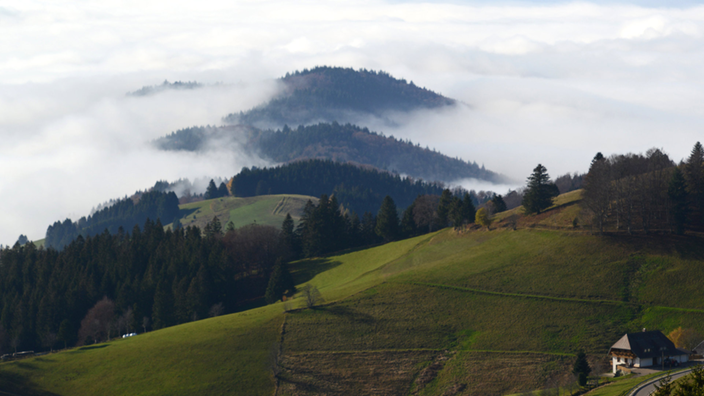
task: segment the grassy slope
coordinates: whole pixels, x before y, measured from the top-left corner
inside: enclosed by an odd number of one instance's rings
[[[345,255],[297,262],[292,270],[298,282],[317,285],[327,303],[316,309],[284,312],[282,303],[234,315],[197,322],[107,344],[105,348],[81,350],[0,365],[0,378],[30,378],[36,387],[62,394],[190,393],[271,394],[276,384],[266,368],[266,358],[285,319],[283,371],[278,394],[409,394],[507,394],[540,388],[567,375],[573,353],[580,349],[601,357],[622,333],[646,327],[668,331],[680,325],[704,332],[704,293],[695,280],[704,278],[704,246],[698,238],[665,236],[597,237],[571,228],[575,216],[574,194],[549,213],[518,219],[519,231],[512,231],[500,222],[493,231],[476,230],[463,233],[447,230]],[[534,227],[521,230],[520,223]],[[556,230],[557,223],[568,229]]]
[[[181,211],[185,216],[180,220],[183,226],[195,225],[202,228],[217,215],[223,227],[231,220],[236,227],[241,227],[255,222],[259,224],[280,227],[287,213],[290,213],[294,220],[298,220],[307,201],[317,202],[317,198],[298,195],[266,195],[261,196],[242,198],[230,197],[201,201],[180,206]]]

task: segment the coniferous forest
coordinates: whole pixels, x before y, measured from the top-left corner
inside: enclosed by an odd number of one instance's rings
[[[326,121],[351,122],[350,116],[354,117],[354,113],[373,115],[383,117],[385,111],[408,111],[421,108],[435,108],[454,105],[455,101],[402,79],[397,79],[385,72],[362,69],[358,70],[347,68],[323,66],[287,74],[280,80],[284,87],[283,94],[267,103],[243,113],[226,115],[223,120],[229,123],[237,123],[261,126],[303,125],[322,120]]]
[[[147,219],[142,228],[135,226],[128,234],[121,226],[114,235],[106,229],[103,233],[85,237],[79,235],[59,251],[52,247],[38,249],[32,242],[0,250],[0,352],[6,353],[17,350],[51,348],[57,345],[81,345],[102,341],[126,332],[155,329],[234,311],[251,302],[274,301],[293,291],[286,263],[302,257],[317,257],[339,251],[415,236],[451,225],[457,227],[474,222],[474,203],[469,193],[459,198],[446,189],[439,195],[418,195],[400,215],[392,198],[387,195],[374,213],[368,211],[361,217],[342,209],[335,196],[321,195],[317,205],[309,201],[297,227],[289,214],[280,229],[254,224],[236,229],[229,223],[224,230],[216,216],[203,230],[194,227],[165,230],[161,222]]]
[[[95,335],[81,331],[81,321],[95,304],[105,297],[114,304],[114,317],[103,324],[102,337],[114,336],[120,333],[161,328],[225,312],[231,312],[244,302],[262,296],[267,285],[269,273],[278,259],[289,256],[280,240],[280,231],[273,227],[252,225],[223,233],[221,225],[214,223],[205,234],[196,227],[165,231],[160,221],[147,220],[142,228],[134,227],[129,234],[121,229],[114,236],[107,232],[84,238],[80,235],[60,252],[52,248],[38,249],[31,243],[4,249],[1,254],[0,279],[0,313],[0,349],[5,352],[17,349],[38,349],[58,341],[69,345],[102,341]]]
[[[273,194],[297,194],[315,196],[326,194],[335,196],[338,202],[346,208],[359,214],[377,211],[386,195],[390,195],[401,209],[409,206],[418,195],[440,195],[444,189],[441,184],[416,181],[386,172],[327,160],[307,160],[270,168],[245,168],[231,179],[231,190],[234,195],[240,197]]]
[[[163,192],[155,190],[136,195],[138,200],[136,205],[132,199],[124,199],[102,209],[87,217],[83,217],[76,222],[67,219],[62,222],[58,221],[47,228],[45,246],[61,249],[79,236],[87,237],[101,233],[106,230],[112,234],[117,233],[120,228],[128,230],[137,225],[143,225],[147,219],[159,219],[166,224],[170,223],[179,215],[179,200],[173,192]]]

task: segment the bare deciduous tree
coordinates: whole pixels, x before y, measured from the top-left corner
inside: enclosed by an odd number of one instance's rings
[[[322,294],[318,291],[317,287],[307,284],[301,288],[302,295],[307,308],[311,308],[317,304],[323,301]]]
[[[94,307],[90,309],[84,318],[81,322],[81,327],[79,331],[79,344],[85,344],[91,337],[94,342],[107,341],[111,335],[111,331],[114,325],[113,321],[115,314],[114,312],[115,308],[114,302],[105,296],[103,299],[96,303]]]
[[[222,315],[224,312],[224,306],[222,302],[218,302],[220,303],[215,304],[210,308],[209,313],[210,317],[216,317]]]

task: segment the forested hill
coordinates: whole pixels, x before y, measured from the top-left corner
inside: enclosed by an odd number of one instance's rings
[[[284,193],[317,196],[325,194],[334,195],[339,203],[360,215],[366,212],[376,213],[386,195],[391,196],[399,208],[404,208],[410,205],[418,195],[440,195],[444,189],[441,185],[409,180],[393,174],[372,169],[365,169],[355,165],[322,160],[309,160],[296,162],[272,168],[245,168],[231,180],[230,188],[234,195],[240,197]]]
[[[277,162],[287,162],[309,158],[323,158],[343,162],[353,162],[371,165],[377,168],[411,176],[412,178],[434,181],[452,182],[464,178],[475,178],[499,183],[504,180],[503,176],[485,169],[473,163],[450,157],[438,152],[411,142],[385,136],[350,124],[344,125],[333,123],[314,125],[292,129],[285,127],[281,130],[260,132],[252,134],[251,145],[259,150],[263,156]]]
[[[243,113],[226,115],[223,120],[228,123],[247,124],[267,128],[272,127],[279,128],[286,124],[295,126],[321,122],[359,122],[362,118],[371,115],[382,118],[390,111],[411,111],[417,109],[428,109],[454,105],[455,101],[402,79],[397,79],[385,72],[362,69],[358,70],[336,67],[317,67],[310,70],[297,71],[292,74],[288,74],[280,80],[284,86],[283,93],[269,102]]]
[[[176,195],[172,192],[149,191],[138,195],[138,199],[136,203],[130,198],[118,201],[112,205],[104,208],[87,217],[83,217],[76,222],[67,219],[63,222],[57,221],[47,229],[45,240],[45,246],[61,250],[80,235],[84,238],[102,233],[106,230],[112,234],[117,234],[120,228],[125,232],[131,232],[133,227],[144,224],[147,219],[159,220],[165,224],[172,222],[179,214],[179,201]]]
[[[429,181],[440,181],[449,183],[463,178],[473,178],[495,182],[501,182],[506,180],[504,176],[485,169],[475,163],[449,157],[441,153],[408,141],[401,140],[349,124],[343,125],[335,122],[298,127],[292,130],[286,126],[282,129],[261,131],[255,128],[242,126],[212,127],[196,127],[179,130],[155,142],[156,146],[164,150],[204,151],[208,149],[208,141],[224,142],[228,140],[244,142],[248,151],[255,152],[267,160],[279,163],[308,159],[329,159],[334,161],[359,163]]]

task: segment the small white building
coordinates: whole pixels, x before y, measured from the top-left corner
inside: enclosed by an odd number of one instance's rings
[[[675,347],[674,343],[667,338],[661,331],[645,331],[638,333],[630,333],[626,334],[613,345],[609,351],[609,355],[612,359],[612,365],[613,373],[616,373],[620,366],[631,367],[640,367],[659,366],[663,364],[663,360],[667,363],[684,363],[688,361],[690,352]]]

